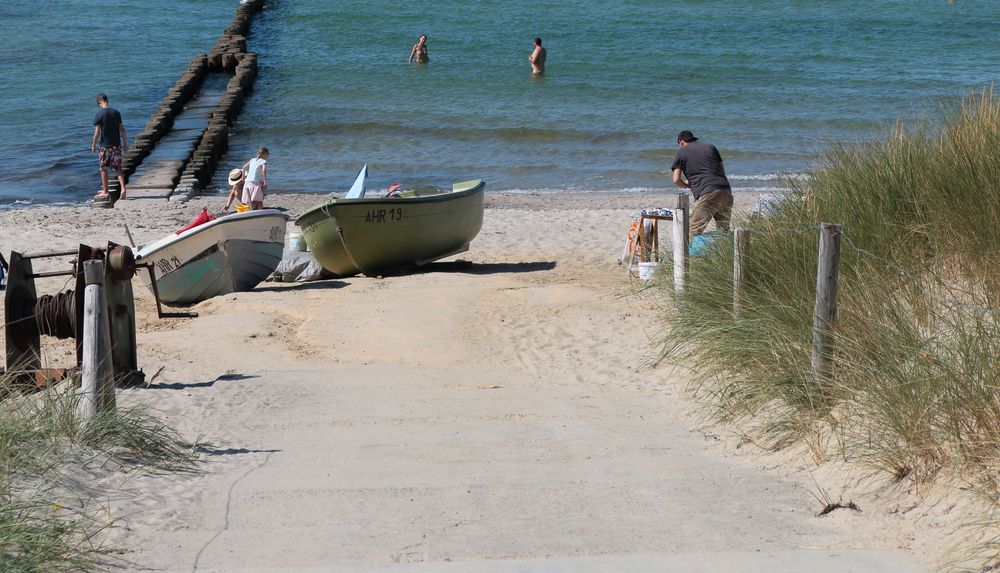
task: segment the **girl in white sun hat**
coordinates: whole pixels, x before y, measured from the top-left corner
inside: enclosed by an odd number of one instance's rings
[[[222,212],[227,213],[232,203],[240,198],[243,190],[245,179],[245,175],[242,169],[237,168],[230,171],[228,179],[231,189]]]

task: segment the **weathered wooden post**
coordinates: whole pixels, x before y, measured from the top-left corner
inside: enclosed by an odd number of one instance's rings
[[[80,399],[78,403],[78,413],[82,423],[86,423],[97,413],[114,407],[114,388],[112,366],[110,359],[110,335],[104,289],[104,263],[99,260],[89,260],[84,262],[84,271],[85,284],[83,322],[83,348]]]
[[[829,375],[829,361],[833,343],[832,329],[836,321],[840,250],[841,226],[822,222],[820,228],[814,316],[812,340],[812,353],[811,364],[817,378],[821,380]]]
[[[673,264],[675,292],[681,293],[684,289],[688,267],[689,221],[688,207],[689,195],[685,192],[679,192],[677,196],[676,206],[673,215]]]
[[[735,318],[739,318],[741,310],[742,300],[741,300],[747,279],[749,270],[749,264],[748,251],[750,239],[750,229],[743,227],[735,228],[734,235],[734,259],[733,292],[733,312]]]

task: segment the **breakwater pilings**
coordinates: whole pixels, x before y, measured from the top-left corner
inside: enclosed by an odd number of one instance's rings
[[[173,86],[169,88],[166,97],[161,101],[153,115],[149,119],[142,132],[133,137],[132,143],[122,160],[122,169],[128,180],[145,158],[148,157],[161,138],[171,130],[175,118],[194,97],[198,92],[208,71],[206,54],[198,54],[191,62]]]
[[[257,59],[254,53],[240,53],[232,76],[227,83],[223,95],[219,98],[206,126],[181,174],[170,199],[185,200],[199,194],[209,183],[220,159],[224,156],[229,146],[229,128],[236,119],[247,97],[250,93],[257,74]]]
[[[198,194],[208,185],[219,161],[228,149],[230,127],[236,119],[252,89],[258,73],[257,55],[246,51],[248,34],[255,14],[263,8],[264,0],[246,0],[241,2],[232,21],[207,54],[197,54],[174,83],[147,122],[142,132],[136,135],[123,158],[122,169],[126,177],[127,199],[156,199],[185,200]],[[94,200],[94,207],[110,207],[114,202]],[[112,189],[112,199],[118,198],[117,189]]]

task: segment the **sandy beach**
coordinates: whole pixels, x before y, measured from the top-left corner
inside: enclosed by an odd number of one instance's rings
[[[120,389],[119,404],[147,404],[198,447],[202,473],[164,476],[95,470],[93,483],[115,493],[105,501],[113,522],[103,543],[115,549],[118,568],[134,571],[926,571],[954,539],[949,530],[957,518],[948,504],[927,505],[914,493],[877,488],[838,467],[820,470],[805,452],[761,453],[718,429],[700,427],[682,369],[652,367],[663,299],[617,265],[631,214],[644,207],[673,206],[667,193],[614,195],[490,194],[483,228],[470,251],[422,272],[379,279],[359,277],[304,283],[263,283],[255,291],[214,298],[194,306],[196,319],[157,320],[151,294],[137,281],[139,366],[149,375],[164,369],[148,388]],[[38,252],[113,241],[127,244],[124,222],[140,244],[160,237],[189,223],[204,206],[217,211],[225,198],[215,196],[180,202],[127,201],[114,210],[50,207],[0,212],[0,250]],[[270,202],[294,216],[320,199],[316,195],[275,195]],[[838,510],[819,518],[822,495],[857,503],[863,511]],[[73,359],[60,350],[46,355],[58,367]],[[747,209],[756,196],[739,194],[736,209]],[[50,279],[51,293],[64,283]]]

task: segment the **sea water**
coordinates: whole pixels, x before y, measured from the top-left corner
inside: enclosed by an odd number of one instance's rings
[[[475,178],[486,179],[489,190],[554,191],[641,191],[667,188],[677,132],[685,128],[719,147],[736,190],[770,190],[807,173],[827,145],[877,136],[898,121],[935,119],[958,98],[997,79],[1000,64],[995,47],[1000,11],[995,0],[828,0],[820,1],[652,0],[532,2],[442,0],[402,3],[373,0],[270,0],[253,25],[248,48],[259,55],[260,75],[231,136],[231,148],[214,179],[219,182],[263,145],[270,149],[269,191],[345,192],[363,163],[368,163],[373,184],[440,185]],[[93,195],[99,184],[95,155],[89,152],[96,93],[103,90],[123,116],[130,137],[140,132],[167,90],[197,53],[207,52],[235,14],[237,0],[176,0],[164,3],[99,0],[7,0],[0,7],[0,205],[80,204]],[[538,35],[549,52],[545,76],[532,78],[527,58]],[[406,65],[410,47],[427,33],[430,64]]]

